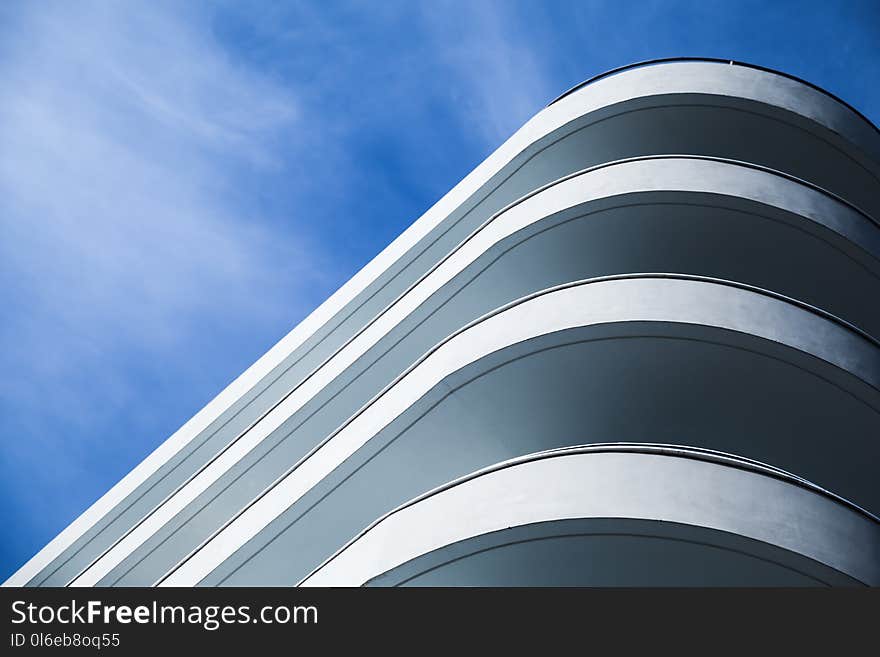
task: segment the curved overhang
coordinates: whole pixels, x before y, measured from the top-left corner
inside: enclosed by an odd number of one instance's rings
[[[592,519],[606,521],[604,531],[585,533],[589,538],[634,532],[632,520],[660,524],[660,528],[639,532],[631,557],[650,559],[649,570],[699,568],[700,556],[690,563],[676,565],[670,554],[651,554],[645,537],[685,540],[714,555],[714,569],[729,569],[733,563],[746,572],[755,566],[743,560],[743,552],[760,564],[763,581],[767,581],[768,560],[772,570],[793,571],[817,583],[857,583],[880,586],[880,522],[877,518],[789,474],[732,456],[685,448],[644,445],[604,445],[556,450],[511,461],[474,474],[422,496],[379,519],[302,581],[302,586],[359,586],[381,578],[400,582],[476,553],[512,543],[508,535],[512,528],[537,527],[528,538],[532,541],[558,534],[559,527],[548,533],[540,523]],[[578,579],[577,568],[589,570],[590,544],[570,563],[572,580]],[[488,538],[464,553],[455,545],[481,537]],[[776,548],[775,559],[769,561],[764,546]],[[693,529],[713,530],[695,540]],[[491,560],[482,559],[482,569],[491,569]],[[702,572],[703,582],[719,574]],[[845,577],[829,578],[829,569]],[[529,567],[542,568],[532,560]]]
[[[880,308],[864,302],[865,296],[880,295],[880,229],[854,207],[810,185],[764,169],[715,159],[677,156],[640,158],[596,167],[555,182],[515,202],[483,224],[306,380],[283,398],[266,416],[233,439],[222,452],[157,504],[145,506],[141,520],[130,530],[120,529],[126,519],[118,521],[116,537],[107,532],[104,551],[96,541],[91,558],[85,552],[51,575],[54,584],[112,583],[127,574],[126,558],[146,573],[171,565],[145,561],[156,543],[181,530],[182,521],[168,524],[189,505],[196,505],[188,548],[198,546],[220,522],[220,511],[212,522],[201,510],[208,504],[225,508],[248,504],[255,486],[268,485],[283,473],[283,464],[298,460],[327,433],[344,421],[359,406],[322,405],[325,428],[316,428],[319,418],[290,431],[287,420],[316,398],[327,397],[326,386],[366,358],[373,387],[383,387],[426,350],[465,323],[521,296],[574,279],[661,267],[670,271],[730,278],[777,290],[831,310],[880,335]],[[267,439],[274,446],[259,458],[266,464],[261,475],[227,472]],[[198,497],[226,476],[241,492],[203,502]],[[555,243],[534,243],[535,255],[511,256],[518,245],[540,234],[546,241],[552,230],[560,233]],[[506,290],[507,298],[471,284],[493,266],[491,287]],[[594,224],[589,233],[566,233],[575,219]],[[409,352],[399,353],[402,335],[412,342]],[[777,254],[783,247],[790,254],[783,263]],[[440,308],[439,314],[425,315],[424,308]],[[366,403],[370,396],[366,391],[358,404]],[[508,290],[497,282],[506,278]],[[660,248],[652,239],[664,240]]]
[[[672,64],[697,63],[704,64],[708,63],[734,66],[757,71],[787,79],[810,88],[828,97],[833,101],[845,107],[865,124],[869,130],[880,133],[879,129],[861,112],[841,98],[823,88],[800,77],[781,71],[772,68],[741,61],[707,57],[694,57],[674,57],[658,58],[636,62],[605,71],[573,86],[555,98],[548,106],[553,104],[585,87],[595,83],[602,79],[635,69]]]
[[[582,518],[541,522],[513,527],[473,537],[416,558],[369,581],[364,586],[381,586],[588,587],[773,587],[862,586],[861,582],[823,564],[767,543],[717,530],[664,521],[613,518]]]
[[[835,192],[877,219],[880,213],[876,190],[880,184],[880,133],[869,121],[836,98],[798,80],[764,70],[707,62],[683,61],[625,69],[580,88],[548,107],[565,117],[553,138],[599,127],[607,143],[591,142],[589,147],[607,159],[641,155],[676,153],[713,156],[746,161],[788,173]]]
[[[869,189],[860,191],[841,177],[825,179],[820,166],[799,170],[794,156],[803,155],[803,151],[789,153],[788,167],[774,158],[780,155],[763,149],[776,147],[773,130],[769,128],[764,146],[757,143],[757,135],[747,131],[733,130],[729,122],[720,122],[712,127],[716,133],[734,132],[741,146],[751,148],[749,156],[696,150],[678,151],[740,159],[782,170],[835,190],[850,200],[856,200],[844,191],[847,187],[866,204],[872,214],[878,209],[876,197],[872,193],[880,180],[880,131],[866,118],[840,99],[817,87],[796,78],[766,69],[723,62],[699,60],[666,60],[661,62],[627,66],[597,77],[563,95],[547,108],[551,109],[579,97],[584,116],[596,117],[612,108],[615,113],[636,111],[643,107],[659,108],[667,104],[680,107],[701,106],[760,114],[774,122],[780,132],[784,126],[796,127],[828,145],[864,169],[872,183]],[[701,126],[691,120],[691,129],[701,133]],[[712,150],[705,138],[694,141]],[[828,168],[828,174],[836,165],[817,163]],[[724,130],[717,130],[719,124],[725,125]],[[730,141],[727,148],[737,147]]]
[[[189,585],[197,583],[306,494],[325,479],[386,428],[413,408],[420,413],[437,402],[428,393],[442,396],[476,376],[466,368],[475,364],[480,371],[494,371],[507,362],[520,361],[529,354],[547,353],[552,346],[604,341],[602,351],[608,354],[610,340],[632,340],[637,337],[683,339],[694,345],[718,344],[734,350],[729,363],[744,359],[738,351],[761,354],[766,361],[784,364],[790,382],[816,379],[837,389],[844,405],[857,398],[858,409],[845,411],[840,423],[855,423],[839,433],[855,437],[856,471],[835,472],[821,445],[828,435],[804,436],[804,447],[815,469],[825,467],[823,484],[835,490],[849,490],[847,479],[856,479],[862,488],[874,486],[870,461],[876,456],[876,440],[864,432],[865,424],[875,420],[880,408],[880,351],[875,340],[827,314],[769,293],[725,282],[677,276],[637,275],[581,282],[538,293],[478,320],[437,346],[284,475],[161,580],[161,585]],[[749,373],[735,385],[748,387],[764,396],[777,394],[778,381],[765,376],[753,381]],[[773,441],[773,436],[757,430],[750,449]],[[787,404],[809,404],[798,388]],[[694,385],[694,381],[669,379],[665,388]],[[596,371],[592,374],[610,385],[609,373]],[[545,380],[537,376],[533,385],[546,389]],[[710,363],[708,371],[717,373],[717,363]],[[576,435],[577,428],[565,427],[570,436]],[[537,416],[540,422],[552,421],[552,417]],[[458,430],[454,423],[446,425],[451,432]]]

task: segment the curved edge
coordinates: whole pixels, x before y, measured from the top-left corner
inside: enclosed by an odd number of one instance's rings
[[[456,488],[502,471],[553,458],[577,455],[604,454],[644,454],[694,460],[740,470],[775,479],[822,497],[851,511],[875,526],[875,531],[880,540],[880,519],[853,503],[806,480],[769,465],[728,453],[681,445],[641,443],[605,443],[568,447],[538,452],[500,462],[448,482],[412,499],[380,517],[371,523],[302,579],[296,586],[326,586],[325,582],[310,582],[348,550],[353,548],[365,537],[391,519],[432,499]],[[355,584],[334,582],[329,585],[361,585],[404,563],[427,553],[421,552],[394,564],[391,568],[375,573]],[[500,524],[498,530],[518,525],[510,525],[509,520]],[[799,555],[816,558],[794,550]],[[440,549],[445,546],[441,545],[431,549]],[[825,565],[834,566],[817,559]],[[541,520],[555,520],[549,517]],[[471,538],[479,534],[461,538]],[[878,570],[875,563],[873,569]]]
[[[680,57],[670,57],[645,60],[613,68],[593,76],[569,88],[546,105],[547,108],[579,90],[600,80],[629,70],[670,63],[698,62],[724,64],[751,69],[779,76],[797,82],[817,91],[837,102],[857,116],[880,136],[880,129],[863,113],[846,101],[821,86],[794,75],[772,68],[737,60],[707,57],[682,56]]]
[[[610,518],[580,518],[532,523],[490,532],[456,542],[410,560],[365,582],[362,587],[417,587],[432,586],[421,578],[429,578],[449,567],[453,569],[473,559],[481,559],[537,546],[557,545],[564,548],[571,541],[587,541],[582,546],[589,550],[593,541],[643,540],[647,549],[667,542],[673,549],[687,547],[708,550],[709,556],[729,555],[774,569],[799,579],[798,584],[752,577],[747,581],[707,581],[704,575],[696,580],[690,579],[695,573],[680,573],[689,580],[671,577],[663,562],[657,564],[655,551],[653,571],[660,575],[661,581],[603,581],[601,571],[597,574],[601,580],[581,581],[577,569],[562,579],[557,572],[555,581],[535,580],[532,572],[531,582],[498,581],[490,582],[458,579],[441,585],[449,587],[492,586],[521,587],[542,586],[565,587],[611,587],[615,588],[650,587],[706,588],[799,586],[804,587],[865,587],[863,583],[835,569],[785,549],[728,532],[666,521]],[[550,564],[550,571],[558,571],[558,565],[546,555],[534,562],[539,573]],[[614,570],[623,564],[612,555],[606,566]],[[627,566],[644,567],[645,559],[637,559],[635,564],[629,562]],[[726,570],[715,575],[724,578],[729,574]],[[515,577],[523,573],[506,571]],[[595,573],[595,562],[588,566]],[[519,564],[529,568],[530,562]]]
[[[802,477],[766,463],[731,453],[694,446],[660,443],[606,442],[576,445],[545,450],[505,460],[485,467],[452,480],[434,488],[402,504],[371,523],[348,543],[353,542],[384,519],[434,495],[486,474],[509,467],[558,455],[573,453],[592,453],[615,452],[658,454],[695,458],[707,462],[720,464],[761,474],[799,485],[849,508],[880,524],[880,517],[849,500]]]

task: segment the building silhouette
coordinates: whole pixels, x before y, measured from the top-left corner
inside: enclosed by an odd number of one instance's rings
[[[864,116],[824,90],[784,74],[737,62],[679,59],[649,62],[611,71],[570,90],[534,117],[379,255],[7,581],[7,585],[135,585],[880,585],[880,485],[880,133]]]

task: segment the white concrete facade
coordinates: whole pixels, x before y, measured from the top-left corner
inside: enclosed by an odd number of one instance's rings
[[[782,74],[730,62],[687,60],[631,66],[576,88],[540,112],[330,298],[9,579],[11,586],[542,584],[622,584],[880,584],[880,486],[875,479],[880,450],[880,134],[862,115],[826,92]],[[619,573],[610,558],[644,549],[645,574],[621,556]],[[522,579],[523,570],[558,553],[556,570],[532,568],[535,580]],[[668,581],[651,576],[663,569],[661,541],[670,557]],[[491,492],[503,478],[507,504]]]

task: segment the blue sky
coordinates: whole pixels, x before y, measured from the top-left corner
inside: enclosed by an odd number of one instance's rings
[[[720,57],[755,62],[803,77],[844,98],[874,121],[880,121],[880,2],[657,1],[505,2],[250,2],[3,2],[0,7],[0,441],[0,580],[6,578],[354,273],[546,103],[573,84],[604,70],[639,60],[679,55]]]

